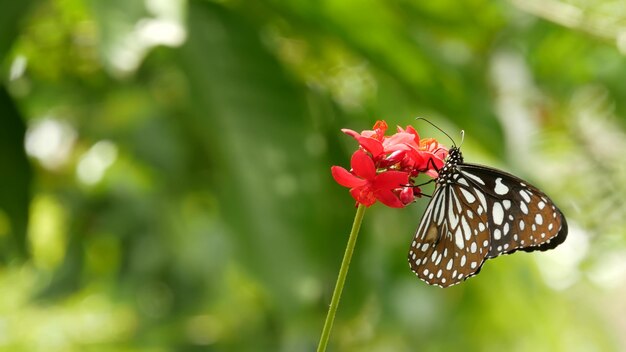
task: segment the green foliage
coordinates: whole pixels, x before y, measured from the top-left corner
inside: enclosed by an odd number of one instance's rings
[[[626,344],[621,332],[626,260],[626,212],[622,205],[626,190],[624,117],[626,113],[624,40],[619,28],[626,14],[617,2],[551,2],[436,1],[207,1],[203,0],[123,1],[46,0],[6,2],[0,12],[0,55],[3,78],[0,93],[0,185],[0,351],[307,351],[315,349],[355,210],[352,198],[330,178],[330,165],[347,166],[356,143],[339,129],[368,129],[380,118],[392,125],[413,124],[423,136],[450,142],[428,124],[415,122],[415,116],[427,117],[455,137],[465,129],[465,158],[510,170],[543,188],[562,207],[572,230],[567,242],[552,253],[520,254],[487,262],[479,276],[447,290],[426,286],[411,273],[404,259],[427,198],[401,211],[376,205],[367,211],[330,341],[334,351],[414,351],[469,350],[558,351],[623,350]]]
[[[0,227],[1,239],[4,249],[3,254],[5,258],[22,257],[26,256],[26,229],[28,221],[28,209],[31,196],[30,187],[32,176],[32,171],[24,150],[23,143],[25,132],[25,125],[14,103],[3,87],[0,91],[0,110],[3,116],[3,125],[0,131],[0,164],[6,166],[0,176],[0,182],[3,186],[0,195]]]
[[[14,40],[17,36],[19,32],[20,22],[31,5],[35,1],[27,0],[22,1],[12,2],[2,4],[2,12],[0,12],[0,59],[4,59]]]

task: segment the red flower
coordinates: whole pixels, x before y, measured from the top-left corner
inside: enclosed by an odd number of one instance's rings
[[[427,138],[420,141],[419,146],[420,153],[422,157],[427,160],[432,160],[432,163],[427,161],[424,173],[433,178],[437,178],[438,174],[437,170],[441,169],[445,163],[445,159],[448,154],[448,149],[438,143],[435,139],[431,138]]]
[[[352,173],[339,166],[333,166],[331,170],[333,177],[340,185],[351,188],[350,192],[352,196],[357,202],[366,206],[370,206],[378,200],[389,207],[400,208],[404,207],[405,203],[399,198],[399,193],[393,192],[409,184],[409,172],[389,170],[378,173],[377,172],[374,162],[370,156],[362,150],[358,149],[353,155],[351,159]],[[406,202],[408,198],[405,193],[402,198]]]
[[[414,127],[409,125],[406,129],[404,129],[399,126],[397,126],[397,132],[400,133],[407,133],[411,135],[412,135],[414,144],[412,145],[414,146],[418,146],[420,142],[420,137],[418,133],[415,129]]]
[[[363,130],[360,134],[355,131],[348,129],[342,129],[342,133],[343,132],[355,138],[359,142],[360,146],[370,153],[374,159],[378,159],[385,152],[383,145],[384,135],[388,127],[385,121],[379,120],[374,124],[374,130]]]
[[[415,197],[421,197],[421,191],[419,187],[415,186],[408,186],[402,188],[399,193],[399,197],[401,201],[405,206],[409,204],[413,201]]]
[[[437,171],[443,167],[445,158],[447,157],[448,149],[441,145],[433,138],[421,139],[418,133],[411,125],[404,129],[398,126],[396,135],[404,134],[408,134],[413,137],[411,141],[405,141],[405,145],[410,149],[406,152],[406,156],[402,162],[401,169],[412,169],[414,176],[420,173],[425,173],[435,179],[438,175]]]
[[[443,167],[448,150],[433,139],[421,139],[416,130],[410,125],[405,129],[398,126],[397,133],[390,136],[385,136],[388,127],[385,121],[380,120],[375,123],[373,130],[365,130],[360,133],[349,129],[342,129],[342,131],[356,139],[360,146],[359,150],[353,154],[351,162],[352,171],[336,166],[332,167],[332,175],[338,183],[350,188],[350,193],[359,203],[369,206],[373,204],[378,200],[391,207],[402,207],[412,202],[415,197],[422,196],[419,188],[415,186],[413,178],[424,172],[431,177],[436,178],[438,170]]]
[[[433,138],[428,138],[420,141],[420,149],[428,152],[434,154],[436,158],[443,160],[447,157],[448,153],[448,149],[440,144]]]

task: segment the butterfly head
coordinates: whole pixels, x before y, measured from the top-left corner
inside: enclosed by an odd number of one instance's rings
[[[463,162],[463,157],[459,147],[455,146],[454,146],[449,149],[448,154],[447,161],[446,159],[446,164],[449,164],[456,165]]]
[[[458,172],[457,165],[463,162],[463,157],[459,147],[454,146],[449,149],[447,158],[445,163],[441,170],[439,170],[439,174],[436,183],[441,184],[452,183],[454,178],[453,176]]]

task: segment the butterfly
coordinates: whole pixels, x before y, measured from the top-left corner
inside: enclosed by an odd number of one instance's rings
[[[431,285],[446,287],[457,284],[472,276],[477,275],[486,260],[520,250],[528,252],[553,249],[566,240],[568,229],[565,217],[548,196],[528,182],[506,172],[485,166],[465,163],[460,148],[453,146],[435,181],[436,187],[422,218],[410,247],[408,258],[410,268],[420,279]]]

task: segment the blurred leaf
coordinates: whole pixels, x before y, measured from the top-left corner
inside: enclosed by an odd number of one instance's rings
[[[159,45],[165,45],[176,46],[181,44],[185,36],[182,26],[183,0],[156,1],[131,1],[117,0],[101,1],[93,0],[88,2],[91,8],[101,35],[100,53],[109,72],[115,76],[124,77],[134,72],[140,65],[152,47]]]
[[[224,219],[232,229],[232,235],[238,236],[236,251],[241,259],[264,280],[286,309],[292,300],[291,296],[302,278],[310,276],[312,268],[304,267],[310,261],[305,250],[307,224],[324,231],[329,218],[317,212],[312,218],[311,207],[315,202],[315,196],[329,180],[328,172],[306,148],[307,141],[315,136],[306,117],[304,97],[293,83],[288,80],[275,59],[263,48],[254,29],[218,5],[201,1],[191,1],[189,13],[190,37],[181,51],[181,59],[192,88],[197,119],[193,122],[196,129],[203,135],[205,152],[216,163],[210,166],[214,175],[213,184],[220,197]]]
[[[145,49],[141,41],[137,39],[135,33],[137,24],[140,19],[148,17],[148,13],[143,2],[139,1],[129,1],[112,0],[108,1],[89,1],[93,13],[101,34],[101,38],[100,53],[107,68],[114,74],[126,74],[135,70],[145,55]]]
[[[2,128],[0,128],[0,165],[2,165],[2,172],[0,172],[0,184],[2,188],[0,195],[0,209],[5,212],[9,219],[9,226],[11,235],[10,246],[2,248],[6,257],[10,257],[14,255],[26,256],[26,230],[28,222],[29,206],[31,195],[30,191],[32,175],[32,170],[25,153],[24,140],[26,128],[21,116],[12,99],[4,87],[0,87],[0,111],[2,111]]]
[[[332,41],[338,40],[348,49],[362,57],[382,79],[392,77],[407,98],[404,103],[412,108],[409,116],[393,116],[394,119],[411,118],[431,112],[442,115],[470,134],[484,146],[486,151],[501,158],[504,154],[502,132],[490,104],[489,88],[485,79],[488,67],[485,63],[491,54],[490,46],[495,34],[503,23],[502,14],[497,5],[484,1],[460,4],[456,2],[442,2],[444,11],[443,18],[433,19],[429,5],[421,2],[403,3],[371,1],[365,7],[358,1],[333,2],[322,8],[317,3],[292,1],[282,2],[267,0],[265,3],[298,30],[308,33],[312,30],[311,41],[321,34],[328,36]],[[378,116],[389,118],[389,110],[375,111]],[[464,13],[476,13],[480,15],[468,17]],[[434,21],[436,30],[432,29]]]
[[[0,11],[0,61],[4,59],[13,42],[19,33],[20,33],[19,28],[20,23],[23,17],[27,12],[34,0],[21,0],[19,1],[4,1],[2,4],[2,11]]]

